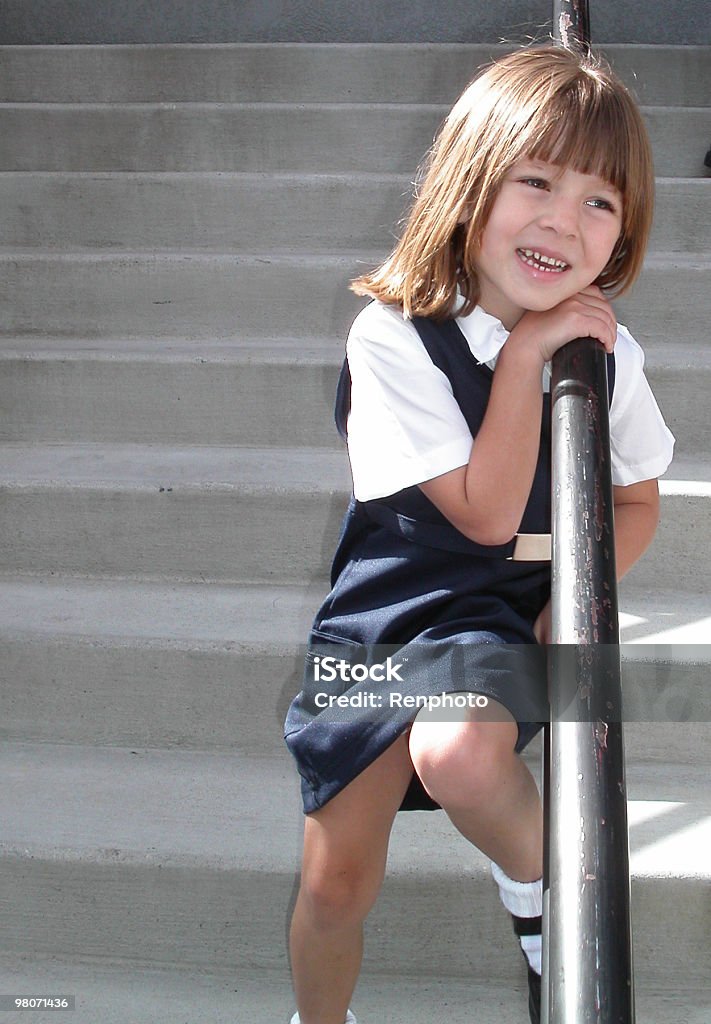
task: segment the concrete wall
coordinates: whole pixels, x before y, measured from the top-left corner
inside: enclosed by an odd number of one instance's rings
[[[333,0],[322,2],[311,0],[133,0],[5,0],[0,7],[0,44],[25,44],[296,41],[385,42],[412,41],[493,42],[503,37],[517,42],[531,35],[538,37],[549,32],[550,0],[450,0],[446,3],[423,0]],[[711,4],[706,0],[590,0],[593,35],[597,42],[684,43],[711,44]]]

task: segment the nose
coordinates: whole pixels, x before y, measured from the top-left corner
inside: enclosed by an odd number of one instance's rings
[[[542,228],[552,230],[564,237],[577,237],[579,229],[579,200],[559,195],[552,195],[540,214],[539,221]]]

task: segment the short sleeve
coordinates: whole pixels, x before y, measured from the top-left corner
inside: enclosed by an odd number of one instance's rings
[[[618,324],[618,334],[615,350],[615,383],[610,413],[612,480],[614,485],[625,486],[661,476],[671,463],[675,439],[666,425],[644,373],[644,355],[641,348],[624,326]]]
[[[467,423],[453,395],[449,379],[432,362],[413,324],[405,320],[396,308],[372,301],[357,317],[349,334],[346,348],[351,378],[351,409],[348,419],[348,445],[355,497],[364,501],[389,495],[467,464],[473,442]]]

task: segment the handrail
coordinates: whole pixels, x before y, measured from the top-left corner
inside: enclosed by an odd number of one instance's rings
[[[574,339],[555,354],[552,367],[552,644],[549,650],[549,690],[552,722],[545,729],[544,796],[544,878],[542,1024],[634,1024],[629,857],[621,704],[619,635],[610,454],[607,361],[603,346],[588,339]],[[587,0],[553,0],[554,38],[569,48],[588,48],[590,38]]]

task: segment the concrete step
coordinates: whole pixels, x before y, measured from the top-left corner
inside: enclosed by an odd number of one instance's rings
[[[341,447],[332,416],[337,378],[346,340],[291,338],[218,341],[158,338],[0,337],[0,406],[7,412],[0,423],[0,440],[11,441],[142,443],[147,437],[157,443],[235,445]]]
[[[333,409],[337,378],[344,352],[344,340],[283,338],[217,342],[164,339],[28,337],[0,337],[0,406],[6,411],[0,426],[0,442],[40,442],[143,443],[147,437],[158,444],[267,446],[319,447],[343,450],[333,422]],[[671,336],[656,345],[641,337],[646,353],[646,373],[677,442],[677,452],[688,459],[708,454],[707,404],[711,386],[711,352],[687,346]],[[654,326],[646,317],[639,325],[644,331]]]
[[[0,227],[0,245],[7,248],[37,247],[82,250],[89,248],[168,250],[269,253],[274,250],[318,253],[388,247],[393,237],[393,230],[405,204],[409,186],[405,175],[343,174],[319,174],[203,172],[167,173],[4,172],[0,174],[0,197],[7,200],[8,217]],[[692,186],[706,184],[700,179],[690,179]],[[669,200],[676,205],[676,192]]]
[[[40,441],[141,442],[148,438],[157,443],[276,446],[340,447],[332,412],[338,373],[346,343],[317,338],[199,341],[159,338],[0,338],[0,406],[7,412],[0,426],[1,441]]]
[[[413,174],[449,108],[440,104],[237,103],[83,104],[8,104],[0,105],[0,131],[5,141],[0,162],[0,171],[222,171],[397,172]],[[708,106],[676,107],[666,105],[643,107],[655,154],[656,173],[663,176],[702,177],[709,175],[703,164],[711,118]]]
[[[645,372],[650,382],[662,412],[677,440],[676,453],[678,458],[686,461],[696,459],[705,460],[708,453],[707,402],[704,396],[706,379],[711,367],[711,360],[698,351],[675,343],[676,334],[669,332],[666,342],[648,344],[644,337],[640,338],[646,353]]]
[[[283,750],[282,727],[288,704],[302,684],[304,644],[316,609],[325,595],[325,586],[237,586],[45,577],[3,578],[0,584],[0,676],[0,739],[232,750],[248,754],[279,753]]]
[[[73,1024],[123,1024],[128,1020],[142,1024],[170,1024],[199,1021],[205,1024],[287,1024],[295,1007],[287,972],[238,967],[230,970],[150,968],[98,960],[66,960],[8,953],[0,955],[0,979],[4,992],[71,991],[77,992]],[[427,975],[414,976],[403,972],[397,976],[372,973],[362,974],[352,1003],[360,1024],[428,1024],[439,1019],[444,1007],[450,1024],[520,1024],[527,1019],[527,994],[520,978],[503,984]],[[667,1024],[671,1019],[693,1024],[707,1024],[711,1001],[707,987],[659,986],[647,982],[635,990],[636,1012],[647,1024]],[[24,1024],[26,1014],[3,1013],[8,1024]]]
[[[404,7],[393,0],[369,0],[357,6],[325,6],[315,11],[308,0],[294,0],[284,11],[222,4],[221,0],[205,0],[205,4],[170,10],[171,18],[162,6],[153,9],[142,19],[133,6],[117,6],[106,0],[97,0],[88,7],[82,18],[63,17],[61,11],[48,11],[40,0],[23,0],[21,4],[8,8],[4,35],[6,43],[139,43],[252,42],[323,41],[380,43],[384,41],[441,42],[468,40],[488,41],[546,39],[551,29],[551,7],[545,0],[500,0],[495,5],[482,0],[449,2],[444,18],[440,10],[422,6]],[[638,9],[621,8],[611,0],[602,0],[594,6],[593,29],[595,39],[652,43],[711,43],[711,27],[704,17],[705,11],[699,0],[677,0],[672,19],[663,0],[650,0]]]
[[[354,316],[365,303],[347,289],[350,280],[381,260],[383,253],[353,253],[335,256],[274,253],[266,255],[183,253],[154,255],[143,252],[83,253],[32,252],[0,254],[0,294],[12,296],[0,333],[6,335],[133,338],[160,337],[200,340],[288,337],[344,339]],[[643,344],[674,341],[701,348],[706,345],[711,314],[711,291],[706,286],[711,268],[710,256],[658,253],[648,256],[643,274],[631,295],[614,303],[621,322],[631,325],[644,324]]]
[[[54,992],[75,994],[75,1009],[71,1014],[72,1024],[172,1024],[197,1021],[208,1024],[286,1024],[294,1010],[289,973],[283,970],[262,971],[243,965],[217,970],[205,968],[166,965],[159,968],[103,958],[72,959],[2,952],[0,956],[0,984],[4,993]],[[423,1008],[440,997],[443,986],[433,979],[429,986],[414,981],[394,983],[391,994],[407,1008],[421,999]],[[499,986],[468,986],[456,981],[450,984],[465,1007],[467,998],[478,998],[494,1004]],[[28,1015],[25,1011],[3,1012],[3,1020],[10,1024],[22,1024]],[[371,996],[369,1002],[362,1001],[363,1013],[374,1003],[376,1009],[385,1007],[387,998],[375,999]],[[365,1000],[372,989],[384,988],[383,981],[374,977],[366,982]],[[524,1006],[523,990],[517,985],[511,989],[521,995],[510,1000]],[[51,1014],[36,1011],[34,1019],[47,1020]],[[694,1008],[697,1000],[693,994],[684,1005]],[[511,1024],[517,1024],[517,1016],[512,1011]]]
[[[183,102],[317,102],[327,97],[330,102],[354,102],[451,103],[482,65],[512,48],[493,44],[282,44],[111,46],[9,46],[0,48],[3,73],[0,83],[0,102]],[[711,92],[709,46],[607,45],[602,50],[639,99],[646,104],[693,105],[706,103]]]
[[[1,561],[7,570],[64,572],[106,576],[153,576],[176,579],[234,581],[301,581],[314,577],[325,578],[350,486],[345,458],[329,451],[219,448],[204,446],[181,449],[157,446],[33,446],[13,445],[4,447],[0,456],[0,486],[3,496],[0,519],[6,529]]]
[[[346,328],[363,302],[347,291],[347,283],[359,269],[358,255],[319,257],[301,254],[259,256],[178,253],[155,256],[140,252],[112,254],[0,254],[0,288],[14,299],[5,322],[5,334],[60,335],[72,337],[166,337],[199,340],[269,337],[345,337]],[[363,256],[363,267],[371,265],[378,257],[371,253]],[[265,294],[270,293],[269,308],[265,308]],[[311,300],[305,307],[304,296],[309,294]]]
[[[245,582],[300,582],[326,578],[351,487],[345,454],[321,449],[245,449],[202,446],[182,448],[154,445],[14,445],[0,447],[2,563],[7,571]],[[673,588],[681,578],[688,593],[707,593],[709,573],[708,504],[711,493],[708,464],[691,464],[662,482],[662,520],[655,545],[630,573],[636,587]]]
[[[269,253],[294,250],[316,253],[389,248],[409,201],[409,178],[398,174],[256,174],[224,172],[145,173],[29,172],[0,172],[0,202],[7,212],[0,227],[0,247],[10,250],[33,248],[78,251],[108,249]],[[707,224],[711,215],[711,182],[700,178],[658,178],[657,203],[651,249],[670,252],[704,252],[708,247]]]
[[[20,577],[2,576],[0,584],[0,740],[215,750],[251,755],[283,752],[282,727],[288,704],[301,686],[304,647],[312,619],[328,588],[324,582],[303,586],[236,586],[70,578],[56,576]],[[673,592],[642,592],[625,583],[621,593],[623,682],[628,720],[626,735],[629,762],[710,763],[709,714],[705,714],[709,658],[707,642],[711,610],[707,596]]]
[[[156,968],[99,960],[69,960],[8,953],[0,955],[0,980],[4,991],[76,992],[76,1008],[71,1017],[73,1024],[125,1024],[126,1020],[142,1024],[171,1024],[196,1021],[208,1024],[287,1024],[295,1008],[288,973],[237,966],[233,970]],[[527,993],[520,977],[503,985],[443,976],[373,973],[362,974],[352,1003],[360,1024],[428,1024],[439,1019],[445,1007],[449,1024],[519,1024],[526,1020]],[[658,986],[647,982],[635,991],[638,1018],[650,1024],[666,1024],[674,1018],[691,1024],[707,1024],[711,998],[706,987]],[[8,1024],[24,1024],[26,1014],[3,1013]]]
[[[0,859],[6,894],[0,929],[0,949],[22,954],[109,958],[157,966],[168,963],[223,969],[237,965],[286,971],[285,929],[300,859],[301,815],[296,775],[289,761],[210,753],[6,743],[0,746],[3,786],[0,797],[3,826]],[[386,882],[367,926],[365,970],[448,976],[484,981],[520,980],[522,964],[484,858],[452,830],[444,815],[422,812],[399,816],[393,831]],[[640,986],[709,986],[706,953],[710,792],[707,770],[649,765],[627,771],[636,975]]]
[[[295,1008],[288,971],[262,970],[240,965],[230,969],[152,967],[103,960],[71,960],[7,953],[0,955],[0,980],[4,992],[52,991],[77,993],[72,1024],[123,1024],[127,1021],[154,1024],[199,1021],[203,1024],[287,1024]],[[477,1019],[483,1024],[519,1024],[525,1011],[526,999],[520,980],[505,986],[448,979],[383,978],[377,975],[362,976],[354,1005],[362,1022],[388,1021],[392,1024],[413,1024],[433,1020],[446,999],[449,1019],[455,1024],[469,1024],[472,1004],[477,1007]],[[683,1008],[701,1012],[700,994],[693,993],[682,1000]],[[20,1024],[26,1015],[3,1013],[8,1024]],[[650,993],[647,1002],[660,1011],[658,995]]]

